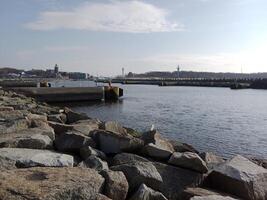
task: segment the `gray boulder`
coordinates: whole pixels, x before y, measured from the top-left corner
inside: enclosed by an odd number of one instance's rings
[[[135,154],[127,153],[122,153],[118,154],[113,157],[112,164],[114,166],[119,165],[132,163],[139,162],[150,162],[149,160],[143,157],[139,156]]]
[[[199,196],[193,197],[189,200],[237,200],[237,199],[227,196],[213,195],[209,195],[211,196],[201,196],[203,197]]]
[[[102,160],[99,158],[93,155],[90,156],[85,160],[78,164],[80,165],[77,166],[81,167],[90,168],[97,170],[96,171],[108,170],[109,169],[108,166],[107,162]]]
[[[14,108],[10,106],[0,106],[0,110],[1,112],[4,111],[14,111]]]
[[[207,165],[208,168],[211,169],[212,169],[216,166],[226,161],[221,157],[218,156],[211,152],[203,152],[200,154],[199,155]]]
[[[16,162],[16,166],[20,168],[29,167],[41,166],[48,167],[63,167],[68,166],[72,167],[73,165],[73,156],[58,153],[48,150],[25,149],[21,148],[3,148],[1,149],[0,150],[0,158],[5,159]]]
[[[151,187],[154,189],[163,193],[166,198],[170,200],[184,200],[181,195],[186,187],[196,187],[203,183],[204,177],[204,175],[196,172],[194,171],[188,170],[181,168],[164,164],[158,162],[154,162],[153,165],[154,165],[161,176],[163,180],[160,184],[157,185],[157,187]]]
[[[196,171],[201,173],[205,173],[209,170],[208,169],[205,162],[198,156],[198,154],[190,152],[178,153],[180,152],[174,152],[168,162],[170,164],[181,167]]]
[[[123,135],[127,134],[127,130],[117,122],[113,121],[106,121],[108,122],[104,122],[100,124],[100,129],[102,129],[107,131],[119,133]]]
[[[79,113],[72,110],[68,108],[64,108],[64,112],[65,112],[67,118],[67,122],[66,123],[70,124],[76,122],[80,120],[85,120],[90,118],[85,114],[83,113]]]
[[[36,168],[24,169],[18,169],[6,171],[0,173],[0,199],[9,200],[34,200],[77,200],[102,200],[107,199],[100,195],[104,184],[104,178],[95,171],[96,170],[81,168],[66,168],[34,167]]]
[[[104,194],[108,197],[114,200],[125,200],[128,192],[129,186],[126,178],[123,172],[117,171],[109,171],[105,170],[101,172],[101,174],[105,179],[105,181]]]
[[[267,170],[264,168],[257,165],[245,158],[239,155],[214,168],[207,178],[210,185],[210,187],[232,194],[244,199],[263,200],[267,199]]]
[[[48,115],[47,117],[48,121],[51,121],[61,123],[66,123],[67,119],[66,115],[64,113],[60,113],[58,114]]]
[[[93,139],[84,135],[79,133],[80,132],[68,131],[70,132],[62,133],[57,137],[56,136],[55,145],[56,147],[59,151],[64,152],[68,152],[79,153],[80,149],[85,146],[90,146],[95,147],[96,145]]]
[[[141,184],[139,188],[133,195],[129,200],[168,200],[163,194],[148,187],[144,184]]]
[[[99,147],[102,152],[109,154],[113,153],[130,152],[134,152],[140,150],[143,146],[143,141],[130,135],[126,134],[122,134],[108,131],[101,130],[97,130],[92,134],[94,134],[98,142]]]
[[[137,189],[143,183],[147,185],[152,188],[153,188],[157,187],[161,182],[162,184],[162,178],[161,176],[155,167],[151,162],[136,162],[134,163],[124,164],[116,166],[111,167],[111,170],[118,171],[122,171],[125,175],[129,184],[129,191],[133,191]]]
[[[176,153],[177,152],[188,152],[199,153],[193,146],[186,143],[181,142],[176,140],[168,140],[172,145]]]
[[[161,137],[160,133],[155,130],[144,133],[142,136],[142,140],[143,139],[146,145],[144,148],[144,153],[145,153],[149,156],[158,159],[169,159],[169,158],[174,151],[174,149],[171,143],[167,140]]]
[[[102,159],[102,160],[106,160],[107,158],[105,154],[104,152],[103,154],[103,152],[93,148],[89,146],[85,146],[86,147],[82,147],[80,150],[80,156],[85,160],[90,156],[96,156]]]

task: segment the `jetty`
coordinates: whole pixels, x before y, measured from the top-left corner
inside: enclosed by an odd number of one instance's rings
[[[40,101],[52,103],[55,102],[67,102],[88,101],[92,101],[113,100],[117,100],[119,97],[123,96],[123,91],[122,89],[118,87],[108,86],[103,86],[99,87],[62,87],[58,88],[44,87],[18,87],[8,88],[8,90],[11,90],[18,93],[23,94],[29,97],[32,97]]]

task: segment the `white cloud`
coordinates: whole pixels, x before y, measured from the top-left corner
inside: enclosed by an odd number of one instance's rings
[[[96,31],[121,32],[136,33],[162,32],[181,31],[184,29],[183,24],[179,23],[171,22],[167,19],[168,13],[167,11],[150,4],[139,1],[111,1],[108,3],[85,3],[78,7],[77,7],[70,11],[52,11],[42,12],[36,21],[26,24],[26,27],[33,30],[45,30],[70,29]]]

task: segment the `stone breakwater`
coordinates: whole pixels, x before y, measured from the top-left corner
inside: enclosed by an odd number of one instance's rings
[[[158,131],[151,130],[144,133],[140,133],[131,128],[125,127],[114,121],[103,122],[98,119],[93,119],[84,114],[77,113],[68,108],[60,108],[37,102],[33,99],[8,91],[0,90],[0,199],[7,200],[61,200],[65,199],[74,200],[122,200],[126,199],[133,200],[185,200],[242,199],[267,200],[267,178],[266,161],[257,159],[246,158],[240,155],[227,160],[209,152],[199,152],[190,145],[177,141],[168,140],[162,137]]]

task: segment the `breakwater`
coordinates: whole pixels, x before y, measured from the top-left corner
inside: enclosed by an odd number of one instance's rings
[[[262,200],[267,198],[267,178],[266,161],[237,155],[227,160],[209,152],[199,152],[191,145],[178,141],[169,140],[165,138],[156,130],[152,129],[141,133],[134,129],[126,127],[115,121],[103,121],[95,118],[91,118],[84,114],[75,112],[68,108],[53,107],[44,103],[40,103],[31,98],[9,91],[0,90],[0,169],[0,199],[10,200],[21,199],[54,200],[74,198],[78,200],[91,199],[95,200],[104,199],[125,200],[145,200],[159,199],[168,200],[225,199],[249,199]]]

